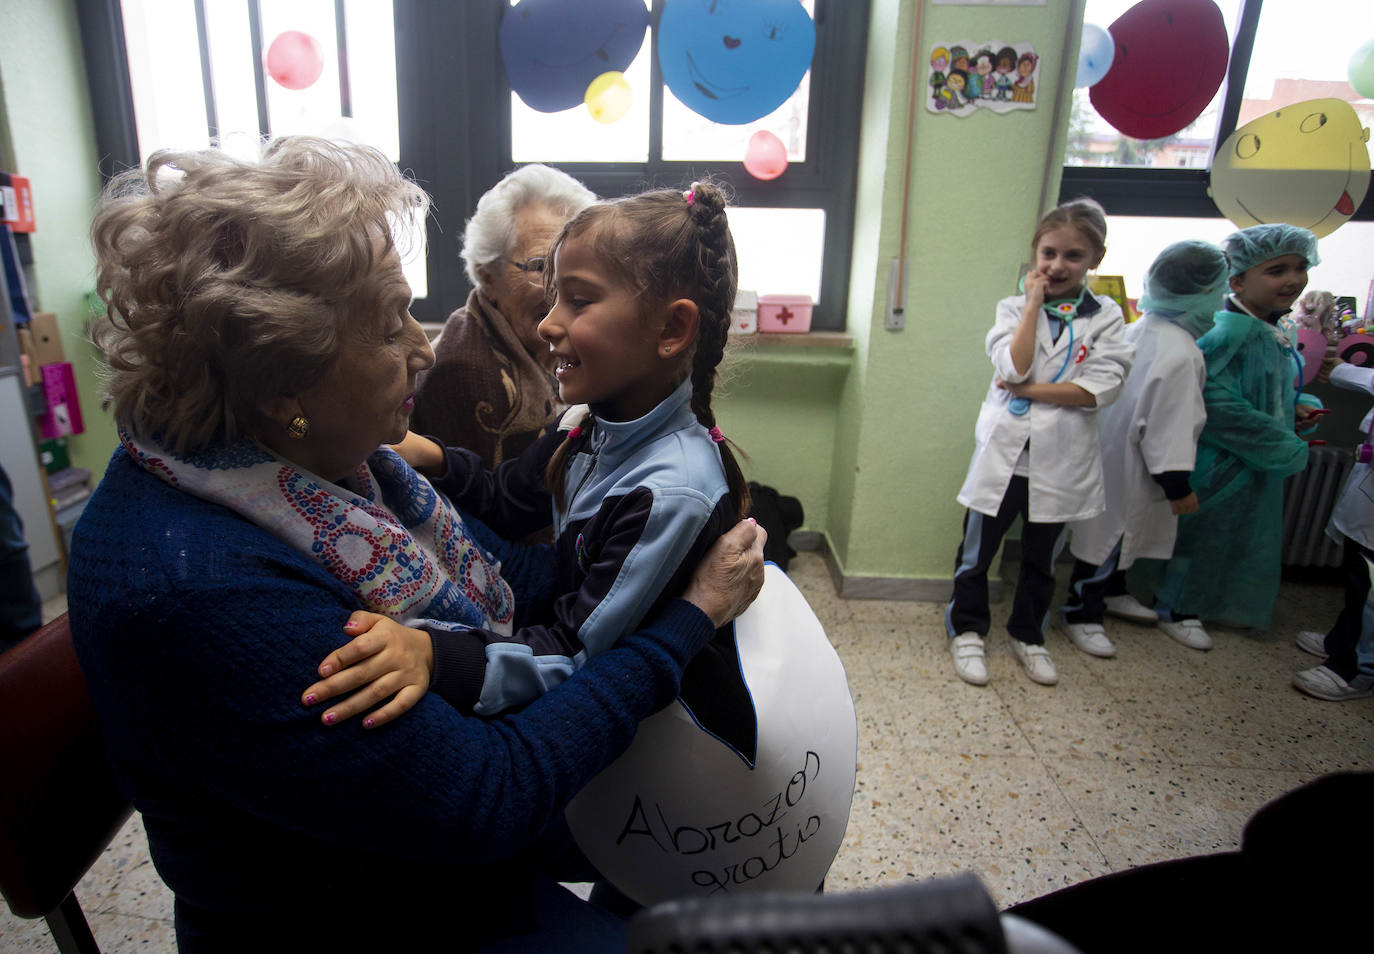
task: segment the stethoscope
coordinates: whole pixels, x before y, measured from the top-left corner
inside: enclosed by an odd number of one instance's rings
[[[1056,383],[1066,370],[1074,354],[1074,326],[1073,321],[1077,314],[1077,310],[1083,299],[1086,289],[1081,289],[1074,300],[1065,299],[1055,303],[1046,303],[1042,307],[1047,314],[1060,319],[1066,323],[1069,335],[1069,339],[1064,362],[1049,383]],[[1030,409],[1031,399],[1020,396],[1010,398],[1008,409],[1013,416],[1024,416]]]

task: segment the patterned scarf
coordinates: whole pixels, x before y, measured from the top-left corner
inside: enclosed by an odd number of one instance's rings
[[[121,427],[119,438],[134,462],[176,488],[240,514],[321,565],[356,594],[366,609],[407,624],[451,631],[478,627],[505,635],[511,632],[514,608],[513,592],[500,574],[500,564],[470,537],[457,510],[393,451],[382,446],[354,471],[349,481],[357,487],[356,492],[306,472],[248,439],[179,456],[150,441],[137,440]]]

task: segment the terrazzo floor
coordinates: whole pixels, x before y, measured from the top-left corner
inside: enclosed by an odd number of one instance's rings
[[[1046,640],[1062,677],[1057,688],[1040,687],[1026,679],[998,628],[988,642],[991,683],[979,689],[956,680],[946,650],[940,604],[838,598],[820,554],[801,553],[790,568],[845,663],[860,725],[858,781],[846,839],[827,879],[827,891],[859,890],[886,882],[974,871],[1000,905],[1006,906],[1091,877],[1145,863],[1237,847],[1244,822],[1262,803],[1321,775],[1338,770],[1374,769],[1374,699],[1333,704],[1304,697],[1288,684],[1293,672],[1317,662],[1292,644],[1298,628],[1326,629],[1338,610],[1341,592],[1332,585],[1285,581],[1270,633],[1245,633],[1212,628],[1217,647],[1209,654],[1186,649],[1155,629],[1109,620],[1106,629],[1120,650],[1116,659],[1100,660],[1075,651],[1056,630]],[[152,869],[141,824],[136,814],[76,890],[105,954],[174,952],[171,897]],[[44,922],[19,921],[0,903],[0,952],[55,951]],[[994,604],[994,620],[1004,619],[1008,604]],[[46,608],[54,616],[66,607],[55,602]]]

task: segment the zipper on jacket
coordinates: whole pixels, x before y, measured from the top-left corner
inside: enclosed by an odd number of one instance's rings
[[[573,492],[567,499],[567,512],[571,513],[574,504],[578,495],[593,473],[599,457],[600,447],[598,446],[593,452],[589,466]]]

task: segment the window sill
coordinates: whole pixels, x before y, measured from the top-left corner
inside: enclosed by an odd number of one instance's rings
[[[827,365],[847,368],[851,362],[854,346],[852,337],[842,332],[819,331],[800,334],[762,332],[749,335],[731,335],[727,353],[744,364],[759,363],[801,365]]]
[[[775,398],[784,396],[801,404],[833,402],[838,396],[853,364],[854,344],[852,337],[840,332],[823,331],[800,334],[757,333],[752,335],[731,335],[725,359],[732,370],[726,370],[725,377],[731,389],[738,385],[742,394],[768,394]]]

